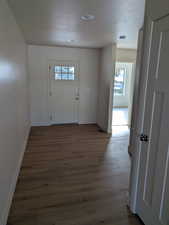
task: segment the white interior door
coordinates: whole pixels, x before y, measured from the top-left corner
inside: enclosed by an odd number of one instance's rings
[[[143,134],[144,134],[141,138],[141,160],[138,191],[137,212],[146,225],[169,225],[169,16],[152,22],[152,34],[149,69],[148,74],[147,87],[145,111],[144,117]]]
[[[78,123],[78,110],[79,96],[78,73],[78,69],[77,65],[70,63],[57,63],[50,65],[50,94],[49,92],[50,98],[50,116],[51,124],[63,124],[74,123]]]

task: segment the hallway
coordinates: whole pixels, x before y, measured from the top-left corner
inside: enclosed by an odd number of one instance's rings
[[[112,138],[108,135],[98,131],[97,125],[65,125],[63,126],[39,127],[32,128],[26,152],[24,158],[17,186],[12,205],[8,222],[9,225],[97,225],[101,224],[108,225],[141,225],[140,221],[134,216],[130,214],[126,206],[130,163],[129,157],[127,151],[127,140],[125,137],[121,138]]]

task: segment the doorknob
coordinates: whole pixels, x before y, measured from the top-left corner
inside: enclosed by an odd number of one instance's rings
[[[148,142],[149,140],[148,136],[144,134],[141,134],[140,137],[140,141],[144,142]]]

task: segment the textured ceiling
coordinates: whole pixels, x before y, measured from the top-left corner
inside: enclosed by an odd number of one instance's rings
[[[9,4],[13,11],[18,23],[22,29],[25,39],[29,44],[48,45],[67,45],[85,47],[102,47],[110,43],[115,42],[117,43],[118,47],[125,48],[136,48],[138,31],[141,27],[143,23],[144,13],[144,0],[8,0]],[[89,13],[95,15],[95,20],[86,22],[81,20],[80,17]],[[124,40],[120,40],[119,35],[125,35],[128,37]],[[74,42],[68,43],[68,40],[74,40]]]

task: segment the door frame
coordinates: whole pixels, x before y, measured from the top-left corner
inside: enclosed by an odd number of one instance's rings
[[[135,126],[136,128],[134,138],[135,138],[133,147],[132,147],[134,150],[132,155],[131,168],[130,178],[129,199],[129,206],[132,213],[137,214],[137,199],[139,194],[138,191],[139,174],[140,170],[140,166],[141,146],[139,137],[142,132],[145,108],[145,104],[147,88],[147,83],[149,67],[150,57],[151,44],[152,38],[153,22],[150,18],[144,26],[143,31],[143,35],[142,46],[140,72],[139,77],[140,75],[139,84],[139,91],[137,99],[138,111],[136,118],[136,122]]]
[[[133,111],[133,103],[134,103],[133,101],[135,92],[134,87],[135,89],[135,83],[137,75],[136,70],[136,61],[137,59],[136,60],[132,62],[132,68],[129,84],[130,84],[129,93],[129,97],[128,112],[128,126],[130,129],[130,136],[131,134],[131,120],[134,112]],[[138,50],[137,52],[137,56],[138,58]]]
[[[107,128],[106,132],[111,135],[112,133],[112,113],[114,97],[113,95],[114,91],[114,83],[115,75],[116,59],[116,54],[117,46],[116,44],[112,44],[112,62],[111,60],[112,70],[110,76],[110,82],[108,88],[109,92],[108,103],[108,112],[107,119],[108,117],[107,124]]]
[[[74,65],[76,66],[77,78],[78,76],[77,82],[77,86],[79,94],[79,100],[77,104],[77,124],[79,124],[79,110],[80,106],[79,108],[80,102],[80,68],[79,70],[80,66],[80,61],[78,60],[66,60],[62,59],[64,60],[50,59],[52,60],[48,60],[47,68],[48,74],[48,81],[47,79],[48,84],[47,93],[48,112],[46,113],[48,113],[48,117],[49,125],[53,125],[56,124],[52,122],[51,115],[52,111],[51,113],[51,103],[50,98],[52,94],[51,87],[52,77],[50,76],[51,74],[51,65],[58,64],[65,64],[70,65],[68,64]]]

